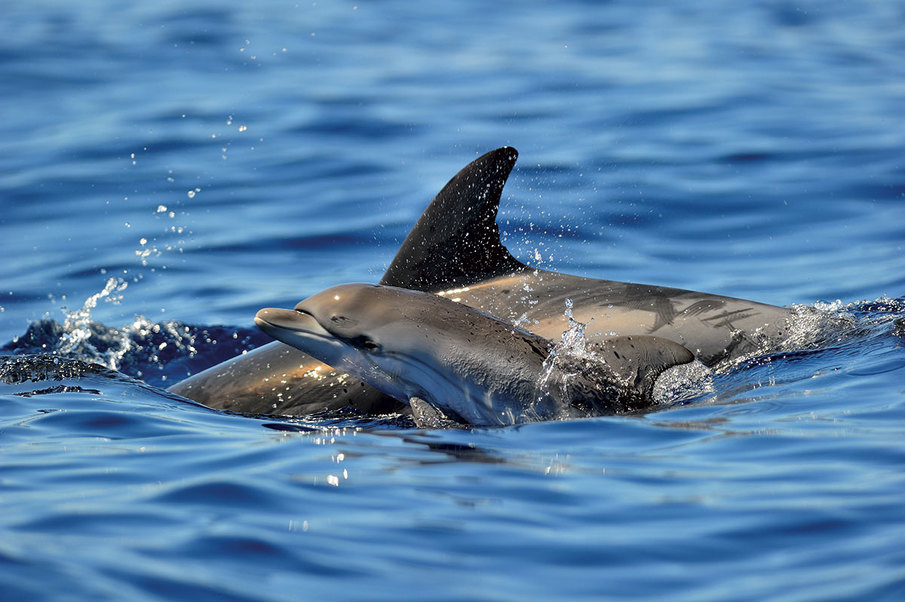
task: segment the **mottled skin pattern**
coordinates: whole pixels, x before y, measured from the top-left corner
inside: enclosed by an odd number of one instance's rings
[[[437,293],[484,310],[504,320],[510,320],[543,337],[556,340],[569,325],[564,314],[566,298],[574,301],[574,318],[588,324],[588,334],[593,340],[617,335],[656,335],[684,345],[708,366],[766,349],[782,341],[791,316],[790,310],[744,300],[670,288],[583,278],[528,268],[512,257],[500,242],[496,217],[502,189],[518,157],[515,149],[504,147],[479,157],[453,177],[430,204],[401,247],[380,284]],[[283,415],[303,415],[349,407],[372,415],[400,409],[399,405],[380,393],[283,343],[273,343],[202,372],[172,386],[169,390],[209,406],[241,412]]]
[[[565,312],[567,299],[572,299],[574,320],[587,324],[586,334],[593,340],[619,335],[653,335],[674,341],[686,347],[705,365],[713,366],[722,361],[763,350],[768,343],[784,340],[791,313],[786,309],[745,300],[664,287],[597,280],[538,270],[526,269],[516,274],[495,278],[469,287],[439,294],[486,311],[500,318],[515,321],[523,317],[522,326],[543,337],[556,340],[569,326]]]

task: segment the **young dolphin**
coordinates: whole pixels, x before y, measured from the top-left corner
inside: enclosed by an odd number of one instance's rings
[[[268,334],[358,378],[395,399],[411,404],[418,426],[440,426],[446,419],[463,424],[497,426],[544,420],[637,411],[650,407],[655,378],[667,368],[692,361],[695,357],[681,345],[662,338],[646,336],[613,337],[594,344],[582,357],[551,357],[551,342],[479,311],[437,295],[393,287],[365,284],[349,284],[330,288],[299,303],[294,311],[268,308],[258,311],[254,322]]]
[[[573,299],[575,320],[588,324],[586,333],[591,341],[616,336],[650,335],[674,341],[690,350],[701,363],[712,367],[720,362],[766,351],[784,341],[792,315],[789,309],[728,297],[664,287],[591,279],[531,268],[515,259],[501,243],[496,220],[502,189],[518,155],[514,148],[503,147],[481,156],[454,176],[423,213],[381,280],[381,284],[435,293],[510,321],[519,322],[539,336],[556,339],[569,325],[564,313],[565,299]],[[273,343],[192,376],[168,389],[212,407],[250,413],[300,415],[348,407],[375,414],[400,408],[393,400],[355,378],[283,343]]]

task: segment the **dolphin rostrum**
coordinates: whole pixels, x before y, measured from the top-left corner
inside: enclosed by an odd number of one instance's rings
[[[630,412],[649,408],[655,379],[667,368],[693,361],[693,353],[671,340],[648,336],[627,336],[610,338],[591,344],[580,358],[551,356],[551,342],[485,313],[434,294],[378,285],[351,284],[332,287],[296,305],[295,310],[261,309],[254,322],[266,333],[360,379],[389,396],[412,405],[418,426],[435,426],[438,419],[473,425],[498,426],[553,419]]]
[[[574,319],[587,325],[586,334],[591,342],[619,336],[650,336],[670,340],[688,349],[702,363],[711,367],[725,361],[767,351],[785,340],[793,315],[789,309],[728,297],[659,286],[591,279],[532,268],[515,259],[501,243],[496,219],[502,190],[519,154],[513,149],[505,146],[479,157],[455,175],[432,201],[402,245],[379,284],[433,293],[521,325],[540,337],[557,340],[569,323],[563,309],[568,298],[574,303]],[[344,372],[341,367],[327,365],[284,343],[272,343],[189,377],[168,390],[212,407],[250,413],[301,415],[348,407],[372,414],[400,409],[392,399]]]

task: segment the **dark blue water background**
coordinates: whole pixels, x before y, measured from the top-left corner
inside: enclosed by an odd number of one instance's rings
[[[905,592],[905,348],[893,322],[905,314],[905,15],[901,2],[448,2],[71,2],[40,0],[4,6],[0,24],[0,345],[6,345],[0,394],[0,596],[3,600],[596,599],[901,599]],[[478,154],[505,144],[519,148],[522,157],[505,191],[500,221],[509,247],[523,260],[572,274],[681,287],[782,304],[815,305],[848,322],[822,333],[817,348],[753,360],[715,377],[711,388],[662,413],[474,431],[421,432],[392,421],[256,419],[211,411],[165,394],[160,387],[265,341],[250,320],[260,306],[287,306],[334,283],[378,280],[422,209],[448,178]],[[56,351],[57,365],[37,354]]]

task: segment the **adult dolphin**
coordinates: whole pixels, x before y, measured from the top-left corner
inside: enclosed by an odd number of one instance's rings
[[[586,335],[592,340],[615,336],[652,335],[679,343],[707,366],[766,350],[784,340],[793,314],[790,310],[757,302],[666,287],[591,279],[532,268],[516,260],[501,243],[496,219],[501,193],[518,155],[515,149],[504,147],[485,154],[461,170],[433,200],[405,240],[380,284],[434,293],[487,312],[499,318],[524,324],[533,333],[552,340],[569,327],[565,312],[567,299],[572,301],[574,319],[587,324]],[[170,391],[212,407],[250,413],[301,415],[347,407],[374,414],[399,409],[395,401],[360,382],[286,345],[273,343],[197,374],[171,387]]]
[[[350,284],[333,287],[301,302],[292,310],[268,308],[258,311],[254,322],[267,333],[361,379],[377,389],[411,406],[418,426],[441,427],[447,422],[472,425],[499,426],[544,420],[627,413],[650,408],[655,380],[666,368],[691,362],[694,354],[671,340],[648,336],[621,336],[583,345],[577,350],[565,348],[554,354],[552,342],[475,309],[434,294],[379,285]]]

